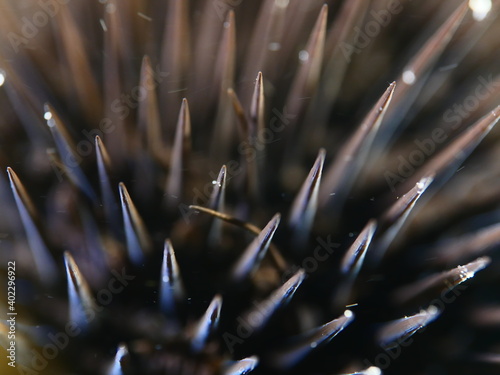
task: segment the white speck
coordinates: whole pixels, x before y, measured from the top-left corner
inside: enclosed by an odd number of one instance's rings
[[[138,12],[137,15],[142,18],[148,21],[152,21],[152,18],[140,12]]]
[[[49,111],[48,111],[44,113],[44,119],[47,120],[47,121],[52,119],[52,113]],[[54,126],[52,125],[48,124],[51,126]]]
[[[365,372],[366,375],[381,375],[382,373],[381,369],[375,366],[370,366]]]
[[[349,234],[349,238],[350,236],[352,238],[354,235],[353,231],[352,233],[351,231]]]
[[[471,278],[475,275],[475,272],[473,271],[469,271],[466,266],[459,266],[458,268],[460,272],[460,276],[463,281],[464,281]]]
[[[432,183],[433,179],[432,177],[425,177],[415,184],[419,193],[421,193]]]
[[[474,19],[479,22],[485,19],[490,11],[491,11],[492,5],[492,4],[491,0],[469,0],[469,8],[472,10]]]
[[[344,316],[348,318],[354,317],[352,316],[354,315],[351,310],[345,310],[344,312]]]
[[[436,306],[432,305],[425,311],[425,312],[430,315],[434,315],[438,314],[439,310]]]
[[[5,74],[4,72],[0,70],[0,86],[2,86],[4,84],[5,80]]]
[[[403,82],[409,85],[411,85],[415,82],[416,78],[415,73],[411,70],[407,70],[403,72],[402,78]]]
[[[358,306],[358,303],[353,303],[355,304],[346,305],[346,307],[353,307]]]
[[[271,51],[277,51],[281,49],[281,44],[277,42],[271,42],[270,44],[269,42],[268,49]]]
[[[456,269],[459,271],[459,275],[461,279],[460,283],[461,282],[462,282],[473,277],[474,277],[475,273],[483,269],[490,263],[490,259],[486,257],[482,257],[484,258],[479,258],[472,262],[466,265],[460,266],[459,265]]]
[[[275,0],[275,5],[278,7],[282,8],[286,8],[289,4],[289,0]]]
[[[304,62],[308,61],[309,57],[309,53],[307,51],[303,50],[299,52],[299,59]]]
[[[314,342],[310,344],[311,349],[312,348],[316,348],[317,347],[317,343],[315,342]]]
[[[105,21],[102,19],[99,20],[102,28],[104,32],[107,32],[107,27]]]
[[[216,180],[212,180],[212,184],[215,185],[217,184],[217,181]]]

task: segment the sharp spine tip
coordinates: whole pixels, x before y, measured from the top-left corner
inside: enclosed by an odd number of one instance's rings
[[[274,363],[279,368],[285,369],[293,366],[299,362],[311,351],[320,345],[330,341],[356,318],[351,310],[345,310],[343,315],[329,322],[311,330],[300,336],[303,338],[300,343],[293,346],[278,353]]]
[[[213,332],[217,329],[219,321],[221,308],[222,304],[222,296],[218,294],[213,298],[210,304],[205,313],[199,321],[195,328],[192,340],[191,341],[191,346],[194,351],[197,352],[201,351],[205,346],[212,332]]]
[[[293,228],[296,234],[297,240],[297,244],[300,246],[307,238],[317,210],[318,204],[318,198],[326,152],[323,148],[319,150],[316,160],[293,203],[289,223]]]
[[[260,233],[250,244],[246,249],[235,266],[232,273],[232,279],[238,282],[242,281],[257,267],[267,251],[268,248],[280,222],[281,216],[279,213],[274,216]]]
[[[400,340],[404,340],[426,326],[440,315],[439,309],[436,306],[432,305],[426,309],[428,310],[423,310],[412,316],[403,318],[387,323],[378,331],[377,338],[380,345],[385,348],[389,348],[395,345],[397,345]]]
[[[123,221],[126,237],[127,247],[131,261],[136,265],[141,263],[144,257],[144,253],[149,251],[151,247],[151,243],[144,224],[123,182],[119,182],[119,190],[122,209]]]
[[[68,297],[70,308],[70,321],[74,322],[84,329],[87,329],[90,323],[91,324],[89,311],[95,312],[97,309],[88,284],[81,273],[75,261],[70,253],[67,250],[64,254],[64,258],[68,287]]]
[[[471,262],[440,273],[428,276],[408,286],[404,286],[396,290],[394,294],[395,299],[402,303],[406,302],[422,295],[427,292],[439,291],[444,292],[451,290],[458,285],[475,276],[476,273],[484,269],[490,264],[491,260],[490,258],[485,256],[486,257],[481,257]]]
[[[173,247],[171,242],[168,238],[165,242],[163,259],[161,271],[160,290],[160,307],[162,311],[169,314],[174,314],[176,302],[184,296],[184,288],[180,277],[180,273]]]
[[[262,329],[277,310],[283,307],[288,303],[304,280],[306,275],[304,269],[299,269],[292,277],[276,290],[267,298],[259,303],[256,303],[254,307],[246,313],[244,319],[251,328],[256,331]],[[254,320],[253,316],[257,316],[258,318]]]
[[[351,246],[345,255],[342,261],[341,265],[341,269],[344,274],[351,273],[355,277],[359,271],[365,257],[367,251],[370,245],[377,228],[377,224],[375,220],[370,220]]]
[[[12,168],[7,167],[7,171],[11,188],[16,204],[26,235],[27,239],[35,264],[36,269],[41,282],[47,285],[53,284],[56,280],[58,274],[56,265],[48,249],[37,225],[37,213],[33,204],[24,186],[19,178]]]

